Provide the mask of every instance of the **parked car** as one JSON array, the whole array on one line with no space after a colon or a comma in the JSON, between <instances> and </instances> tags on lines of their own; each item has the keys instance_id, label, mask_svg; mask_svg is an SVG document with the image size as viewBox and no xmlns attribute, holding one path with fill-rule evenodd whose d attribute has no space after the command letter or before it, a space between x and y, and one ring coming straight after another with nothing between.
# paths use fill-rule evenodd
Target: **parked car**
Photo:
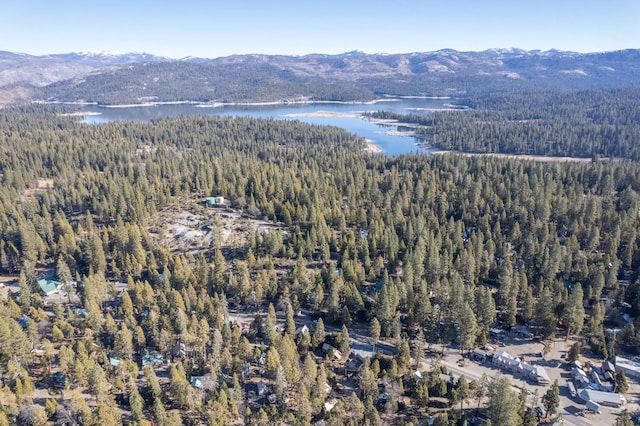
<instances>
[{"instance_id":1,"label":"parked car","mask_svg":"<svg viewBox=\"0 0 640 426\"><path fill-rule=\"evenodd\" d=\"M541 407L537 406L539 407L535 407L536 416L537 416L539 420L540 418L544 417L544 413Z\"/></svg>"}]
</instances>

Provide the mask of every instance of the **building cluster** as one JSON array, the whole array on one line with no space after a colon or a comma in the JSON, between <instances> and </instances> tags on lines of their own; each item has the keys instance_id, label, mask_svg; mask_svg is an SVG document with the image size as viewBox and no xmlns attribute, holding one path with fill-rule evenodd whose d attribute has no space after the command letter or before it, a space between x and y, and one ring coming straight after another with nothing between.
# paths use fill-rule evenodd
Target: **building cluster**
<instances>
[{"instance_id":1,"label":"building cluster","mask_svg":"<svg viewBox=\"0 0 640 426\"><path fill-rule=\"evenodd\" d=\"M550 384L550 379L547 372L543 366L527 364L522 358L513 357L505 351L503 351L493 355L492 363L503 369L523 376L528 379L532 380L541 385L546 385Z\"/></svg>"},{"instance_id":2,"label":"building cluster","mask_svg":"<svg viewBox=\"0 0 640 426\"><path fill-rule=\"evenodd\" d=\"M599 368L592 361L584 365L578 361L573 362L571 370L572 371L573 383L569 382L568 386L571 390L577 388L577 396L584 401L587 409L591 411L599 411L599 405L609 406L618 408L622 406L627 402L623 395L614 392L615 388L615 376L616 372L623 371L628 375L632 377L640 377L640 365L626 359L617 356L613 362L605 360Z\"/></svg>"},{"instance_id":3,"label":"building cluster","mask_svg":"<svg viewBox=\"0 0 640 426\"><path fill-rule=\"evenodd\" d=\"M548 374L543 366L529 364L522 358L514 357L504 351L492 355L480 350L473 350L470 355L471 358L480 362L485 362L489 360L496 366L513 374L518 374L526 379L531 380L540 385L547 385L551 382Z\"/></svg>"}]
</instances>

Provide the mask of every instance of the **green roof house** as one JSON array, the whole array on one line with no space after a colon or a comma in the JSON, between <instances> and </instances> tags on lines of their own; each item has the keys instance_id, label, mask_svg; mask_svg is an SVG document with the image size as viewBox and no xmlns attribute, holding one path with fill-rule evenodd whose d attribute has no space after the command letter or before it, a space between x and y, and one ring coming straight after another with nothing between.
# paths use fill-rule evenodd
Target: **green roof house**
<instances>
[{"instance_id":1,"label":"green roof house","mask_svg":"<svg viewBox=\"0 0 640 426\"><path fill-rule=\"evenodd\" d=\"M225 201L224 197L220 196L215 196L217 197L208 197L204 200L208 208L209 207L223 206L225 205Z\"/></svg>"},{"instance_id":2,"label":"green roof house","mask_svg":"<svg viewBox=\"0 0 640 426\"><path fill-rule=\"evenodd\" d=\"M39 281L38 279L38 284L41 289L46 296L51 295L59 292L60 287L61 283L52 279L40 279Z\"/></svg>"}]
</instances>

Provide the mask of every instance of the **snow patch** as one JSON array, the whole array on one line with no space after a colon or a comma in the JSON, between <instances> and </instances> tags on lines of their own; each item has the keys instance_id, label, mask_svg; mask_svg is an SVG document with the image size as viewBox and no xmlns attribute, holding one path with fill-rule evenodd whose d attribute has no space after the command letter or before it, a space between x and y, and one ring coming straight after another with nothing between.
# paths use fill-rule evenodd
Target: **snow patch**
<instances>
[{"instance_id":1,"label":"snow patch","mask_svg":"<svg viewBox=\"0 0 640 426\"><path fill-rule=\"evenodd\" d=\"M586 76L588 75L584 70L578 69L574 69L576 70L566 70L560 71L561 73L566 74L577 75Z\"/></svg>"},{"instance_id":2,"label":"snow patch","mask_svg":"<svg viewBox=\"0 0 640 426\"><path fill-rule=\"evenodd\" d=\"M426 64L427 68L429 72L439 72L452 73L455 71L450 70L447 66L440 63L436 61L428 61Z\"/></svg>"}]
</instances>

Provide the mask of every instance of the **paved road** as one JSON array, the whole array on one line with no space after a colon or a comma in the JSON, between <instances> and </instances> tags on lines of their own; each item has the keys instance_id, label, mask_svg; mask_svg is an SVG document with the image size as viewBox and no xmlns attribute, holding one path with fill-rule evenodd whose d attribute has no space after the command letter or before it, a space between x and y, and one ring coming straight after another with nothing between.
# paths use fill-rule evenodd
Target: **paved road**
<instances>
[{"instance_id":1,"label":"paved road","mask_svg":"<svg viewBox=\"0 0 640 426\"><path fill-rule=\"evenodd\" d=\"M445 349L446 356L441 360L441 364L447 368L456 378L464 374L469 380L479 380L484 372L491 379L498 374L503 374L509 377L513 385L513 391L519 393L522 387L533 393L538 389L538 406L542 406L541 399L549 387L533 384L509 373L501 370L488 363L482 364L467 360L467 366L458 366L457 361L461 358L457 349ZM602 414L587 414L586 418L573 415L584 408L582 401L571 399L566 388L566 379L560 376L564 370L545 365L552 381L557 378L560 386L560 405L558 413L562 415L566 425L573 426L588 426L613 425L617 416L617 410L602 407ZM560 354L564 349L564 339L560 338L549 357L555 356L560 360ZM423 362L424 370L430 369L430 359Z\"/></svg>"},{"instance_id":2,"label":"paved road","mask_svg":"<svg viewBox=\"0 0 640 426\"><path fill-rule=\"evenodd\" d=\"M369 335L355 330L354 328L349 328L349 335L351 348L357 350L361 355L373 357L372 349L373 349ZM248 327L255 318L255 313L234 309L229 309L230 321L236 321ZM376 351L388 355L393 355L395 352L395 347L392 345L383 341L379 341L376 345ZM306 325L312 330L312 320L308 317L304 315L294 316L295 327L299 327ZM325 323L324 328L327 333L340 333L342 328ZM283 327L285 323L286 317L279 312L277 315L277 323L278 327Z\"/></svg>"},{"instance_id":3,"label":"paved road","mask_svg":"<svg viewBox=\"0 0 640 426\"><path fill-rule=\"evenodd\" d=\"M560 404L558 412L562 414L565 424L571 426L594 426L614 424L619 410L611 409L603 407L601 415L589 414L585 417L575 416L575 413L584 410L583 401L571 398L566 387L567 373L562 367L561 356L566 350L564 338L560 336L555 339L551 352L547 355L547 359L555 361L540 361L534 363L544 365L552 381L557 379L560 387ZM469 380L479 380L484 372L490 379L503 371L489 364L479 364L469 360L467 365L462 367L457 364L460 355L457 349L445 348L446 357L440 361L455 376L465 375ZM366 332L357 331L352 328L349 332L352 348L357 350L361 353L368 353L372 355L370 338ZM537 390L539 399L537 405L541 406L541 399L548 387L533 384L509 373L503 372L510 377L515 392L520 392L522 386L533 394ZM249 323L254 320L254 314L230 310L230 316L234 319ZM395 347L391 344L380 341L376 345L376 351L392 355L395 351ZM304 316L295 316L296 326L309 325L310 319ZM341 332L341 328L325 324L325 331L330 332ZM428 359L422 363L423 370L430 370L430 360ZM278 314L278 325L284 325L284 316Z\"/></svg>"}]
</instances>

